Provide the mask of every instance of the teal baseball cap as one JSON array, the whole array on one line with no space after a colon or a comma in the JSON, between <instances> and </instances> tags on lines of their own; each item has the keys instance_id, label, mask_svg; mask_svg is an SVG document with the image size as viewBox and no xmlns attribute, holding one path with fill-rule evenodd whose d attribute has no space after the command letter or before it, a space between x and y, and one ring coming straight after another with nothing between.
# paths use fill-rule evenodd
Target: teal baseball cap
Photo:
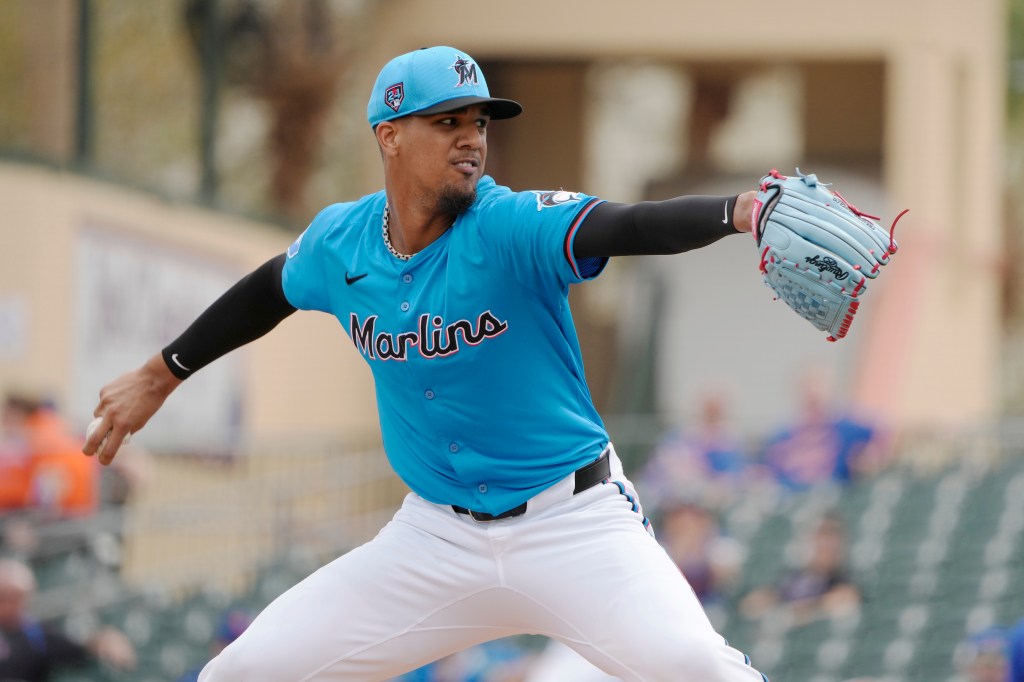
<instances>
[{"instance_id":1,"label":"teal baseball cap","mask_svg":"<svg viewBox=\"0 0 1024 682\"><path fill-rule=\"evenodd\" d=\"M487 104L491 119L503 119L515 117L522 112L522 106L515 101L491 97L482 71L475 61L465 52L449 46L438 46L416 50L399 56L386 64L377 77L367 108L367 119L373 128L382 122L413 114L426 115L450 111L473 104Z\"/></svg>"}]
</instances>

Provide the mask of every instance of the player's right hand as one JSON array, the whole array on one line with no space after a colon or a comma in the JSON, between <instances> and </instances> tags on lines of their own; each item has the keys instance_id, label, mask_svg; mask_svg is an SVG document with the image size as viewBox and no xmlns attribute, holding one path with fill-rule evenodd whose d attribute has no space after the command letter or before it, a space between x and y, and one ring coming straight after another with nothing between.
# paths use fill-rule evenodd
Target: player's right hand
<instances>
[{"instance_id":1,"label":"player's right hand","mask_svg":"<svg viewBox=\"0 0 1024 682\"><path fill-rule=\"evenodd\" d=\"M167 397L182 381L171 373L161 355L157 354L136 370L125 373L101 389L99 402L94 411L94 416L101 419L99 425L88 434L82 449L85 454L90 456L98 453L101 464L106 465L111 463L127 437L143 428L161 406Z\"/></svg>"}]
</instances>

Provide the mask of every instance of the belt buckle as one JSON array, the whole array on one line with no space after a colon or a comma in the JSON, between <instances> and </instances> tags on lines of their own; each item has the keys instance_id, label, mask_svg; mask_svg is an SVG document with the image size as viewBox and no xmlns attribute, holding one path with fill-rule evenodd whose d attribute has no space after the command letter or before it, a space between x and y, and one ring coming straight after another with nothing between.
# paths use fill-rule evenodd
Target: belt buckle
<instances>
[{"instance_id":1,"label":"belt buckle","mask_svg":"<svg viewBox=\"0 0 1024 682\"><path fill-rule=\"evenodd\" d=\"M469 510L469 515L475 522L480 523L486 523L494 520L497 518L493 515L488 513L480 512L473 510Z\"/></svg>"}]
</instances>

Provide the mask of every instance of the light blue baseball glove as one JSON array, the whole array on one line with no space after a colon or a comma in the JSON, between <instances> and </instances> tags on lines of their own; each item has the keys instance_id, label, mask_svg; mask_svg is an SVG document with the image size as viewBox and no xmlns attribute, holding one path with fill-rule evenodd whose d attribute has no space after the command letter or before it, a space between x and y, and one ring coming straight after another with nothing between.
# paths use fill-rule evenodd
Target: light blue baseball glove
<instances>
[{"instance_id":1,"label":"light blue baseball glove","mask_svg":"<svg viewBox=\"0 0 1024 682\"><path fill-rule=\"evenodd\" d=\"M795 311L818 329L827 332L829 341L836 341L847 334L867 287L867 280L876 278L882 266L886 265L899 248L894 239L895 224L906 211L897 216L888 233L876 222L879 218L862 212L812 175L783 176L775 169L761 179L753 210L754 234L760 253L760 267L766 285Z\"/></svg>"}]
</instances>

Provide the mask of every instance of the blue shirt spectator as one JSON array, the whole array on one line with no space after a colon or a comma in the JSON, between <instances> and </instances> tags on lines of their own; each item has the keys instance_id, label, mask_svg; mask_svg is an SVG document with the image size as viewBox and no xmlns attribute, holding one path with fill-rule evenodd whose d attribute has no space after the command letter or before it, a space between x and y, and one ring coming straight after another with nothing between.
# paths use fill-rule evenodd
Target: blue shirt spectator
<instances>
[{"instance_id":1,"label":"blue shirt spectator","mask_svg":"<svg viewBox=\"0 0 1024 682\"><path fill-rule=\"evenodd\" d=\"M812 375L801 384L801 414L794 424L781 429L767 439L761 453L760 462L783 488L791 490L803 490L824 482L833 482L844 486L859 478L872 475L884 466L888 457L884 434L874 426L832 407L827 384Z\"/></svg>"},{"instance_id":2,"label":"blue shirt spectator","mask_svg":"<svg viewBox=\"0 0 1024 682\"><path fill-rule=\"evenodd\" d=\"M733 436L727 425L725 400L719 393L708 393L701 402L699 418L692 427L679 427L669 430L655 449L635 480L647 506L653 510L673 504L681 497L696 495L714 507L723 496L727 498L746 472L747 456L739 440Z\"/></svg>"}]
</instances>

